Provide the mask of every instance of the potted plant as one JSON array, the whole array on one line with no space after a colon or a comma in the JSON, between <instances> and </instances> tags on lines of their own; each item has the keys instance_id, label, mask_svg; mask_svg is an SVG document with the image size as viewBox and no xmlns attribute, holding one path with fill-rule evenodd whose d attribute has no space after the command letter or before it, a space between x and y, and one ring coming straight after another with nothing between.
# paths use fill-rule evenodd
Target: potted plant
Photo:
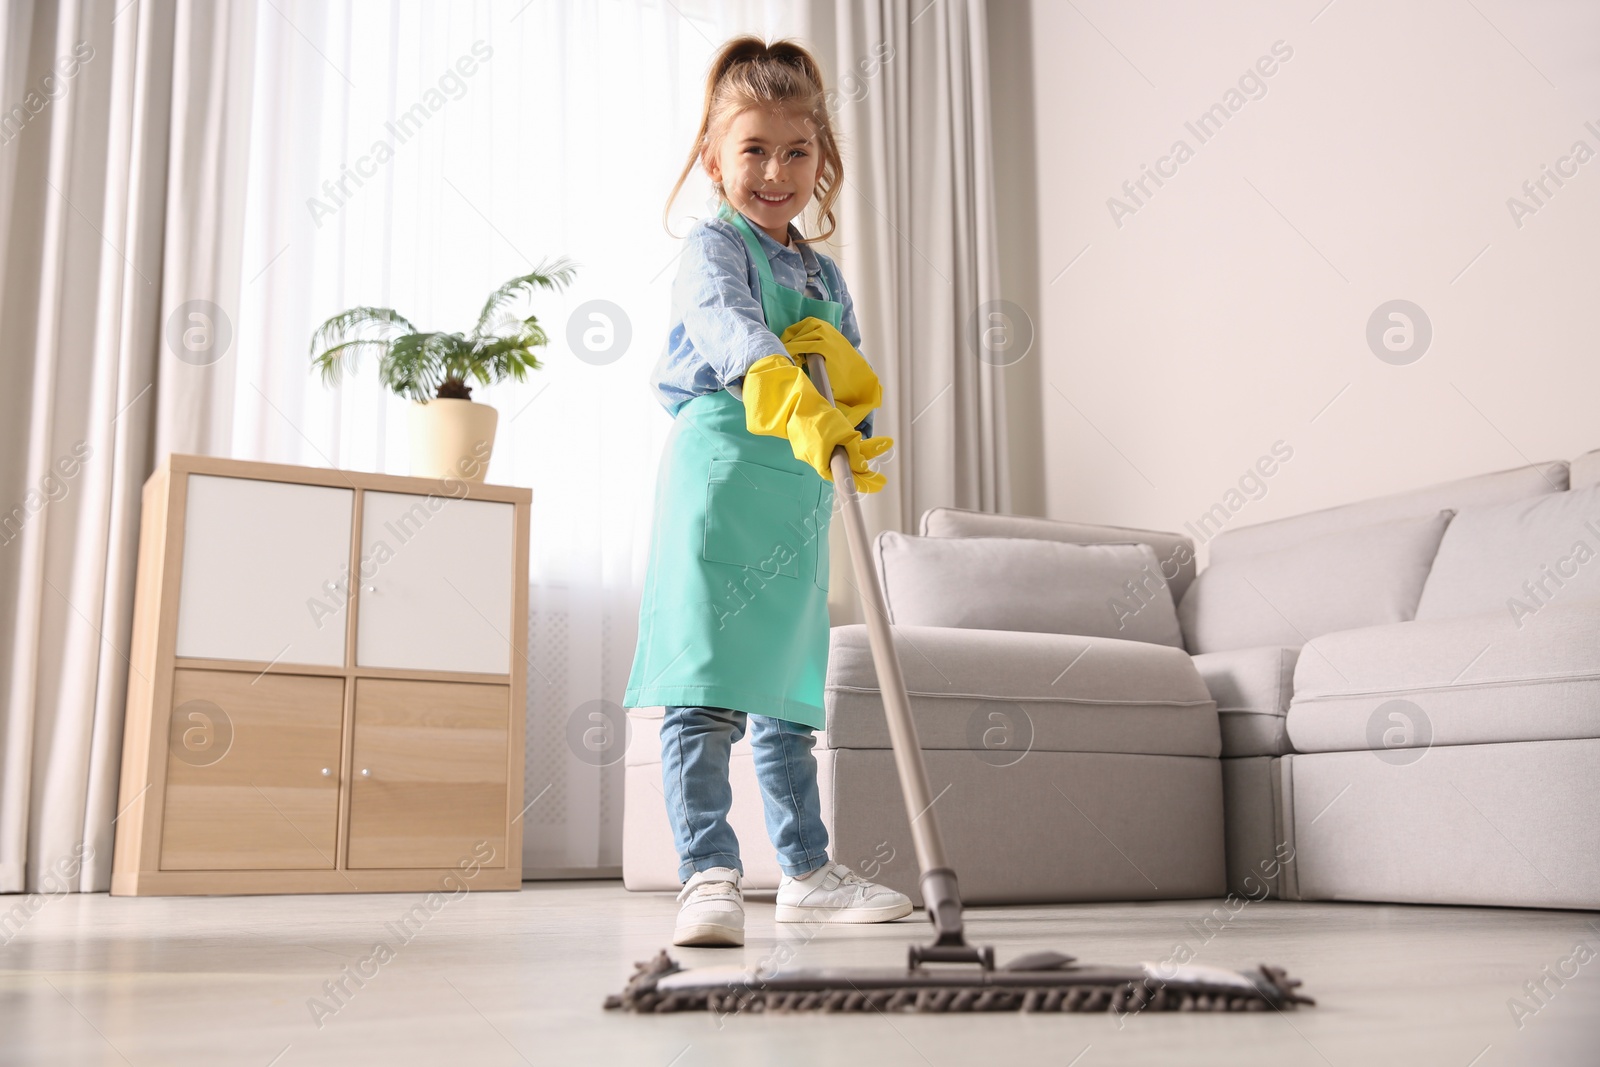
<instances>
[{"instance_id":1,"label":"potted plant","mask_svg":"<svg viewBox=\"0 0 1600 1067\"><path fill-rule=\"evenodd\" d=\"M506 282L489 296L471 333L419 331L408 319L389 307L357 306L329 318L314 332L310 346L313 364L330 386L368 350L378 353L380 381L393 392L412 401L409 419L412 476L440 478L456 477L483 482L488 469L498 416L492 406L471 400L472 382L488 385L510 378L522 381L528 370L542 367L535 350L549 341L533 313L519 319L507 309L516 298L537 288L560 289L571 281L576 267L564 257Z\"/></svg>"}]
</instances>

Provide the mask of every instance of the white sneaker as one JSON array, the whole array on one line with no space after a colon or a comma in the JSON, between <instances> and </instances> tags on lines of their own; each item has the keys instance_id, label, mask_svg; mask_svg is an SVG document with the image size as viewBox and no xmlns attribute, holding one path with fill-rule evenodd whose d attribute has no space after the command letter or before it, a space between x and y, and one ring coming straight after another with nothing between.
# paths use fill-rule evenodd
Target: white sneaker
<instances>
[{"instance_id":1,"label":"white sneaker","mask_svg":"<svg viewBox=\"0 0 1600 1067\"><path fill-rule=\"evenodd\" d=\"M777 895L776 920L782 922L872 923L893 920L909 914L913 909L910 899L902 893L866 880L841 863L830 863L802 878L782 877Z\"/></svg>"},{"instance_id":2,"label":"white sneaker","mask_svg":"<svg viewBox=\"0 0 1600 1067\"><path fill-rule=\"evenodd\" d=\"M674 946L742 946L744 942L744 914L739 872L731 868L718 867L694 873L677 896L680 906L673 938Z\"/></svg>"}]
</instances>

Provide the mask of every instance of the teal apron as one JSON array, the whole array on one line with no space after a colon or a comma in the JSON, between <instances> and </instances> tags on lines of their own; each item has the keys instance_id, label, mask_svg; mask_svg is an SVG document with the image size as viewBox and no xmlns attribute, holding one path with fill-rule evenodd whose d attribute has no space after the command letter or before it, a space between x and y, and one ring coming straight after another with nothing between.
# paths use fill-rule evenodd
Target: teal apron
<instances>
[{"instance_id":1,"label":"teal apron","mask_svg":"<svg viewBox=\"0 0 1600 1067\"><path fill-rule=\"evenodd\" d=\"M742 401L726 389L693 398L678 411L664 449L658 478L636 653L623 703L626 707L697 705L735 709L823 728L823 691L828 651L828 538L834 486L794 455L787 438L749 433ZM758 270L761 301L767 328L778 337L793 324L811 315L839 328L844 305L776 284L766 255L745 217L725 204L719 213L740 231Z\"/></svg>"}]
</instances>

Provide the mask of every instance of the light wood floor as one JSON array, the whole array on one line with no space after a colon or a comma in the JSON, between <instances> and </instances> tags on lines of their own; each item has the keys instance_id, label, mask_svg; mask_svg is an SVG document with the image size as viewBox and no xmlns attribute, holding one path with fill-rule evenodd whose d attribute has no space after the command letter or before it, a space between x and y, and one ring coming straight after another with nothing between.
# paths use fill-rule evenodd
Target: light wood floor
<instances>
[{"instance_id":1,"label":"light wood floor","mask_svg":"<svg viewBox=\"0 0 1600 1067\"><path fill-rule=\"evenodd\" d=\"M601 1011L603 995L618 990L634 962L667 945L675 906L669 894L628 894L615 882L527 883L521 893L470 892L400 929L421 895L113 899L103 894L48 897L20 930L0 929L0 1064L286 1067L315 1064L559 1064L688 1067L701 1064L1040 1064L1093 1067L1104 1064L1423 1065L1600 1064L1600 957L1588 961L1539 1007L1523 987L1571 957L1578 942L1600 953L1600 914L1386 905L1251 903L1232 914L1217 901L974 909L969 920L975 939L995 945L1002 961L1026 949L1051 947L1106 964L1165 958L1183 941L1201 962L1233 967L1275 962L1301 978L1320 1006L1289 1014L1235 1015L749 1016L718 1021L709 1013L631 1018ZM792 944L795 963L895 966L927 929L920 912L894 925L834 928ZM756 965L796 928L775 925L770 904L751 902L745 950L678 950L688 962ZM366 977L331 997L325 985L353 972L367 958ZM1507 1004L1513 997L1538 1011L1517 1021ZM0 896L0 915L26 898ZM392 957L372 957L380 941L393 947Z\"/></svg>"}]
</instances>

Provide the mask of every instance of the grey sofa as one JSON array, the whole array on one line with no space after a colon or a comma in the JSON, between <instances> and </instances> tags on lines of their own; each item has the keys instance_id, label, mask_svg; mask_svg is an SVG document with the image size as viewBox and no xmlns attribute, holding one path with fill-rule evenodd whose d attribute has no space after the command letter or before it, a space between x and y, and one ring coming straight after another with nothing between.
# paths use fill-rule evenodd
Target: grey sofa
<instances>
[{"instance_id":1,"label":"grey sofa","mask_svg":"<svg viewBox=\"0 0 1600 1067\"><path fill-rule=\"evenodd\" d=\"M1251 526L1219 512L1208 525L1209 565L1196 575L1194 542L1187 536L935 507L923 516L919 536L879 535L878 562L952 860L972 903L1221 896L1600 908L1600 450L1573 461L1540 463ZM828 728L820 749L825 812L838 858L914 894L915 868L863 626L835 627L827 686ZM630 888L676 888L649 710L636 710L628 767L623 876ZM747 756L736 758L735 819L752 885L776 882Z\"/></svg>"}]
</instances>

